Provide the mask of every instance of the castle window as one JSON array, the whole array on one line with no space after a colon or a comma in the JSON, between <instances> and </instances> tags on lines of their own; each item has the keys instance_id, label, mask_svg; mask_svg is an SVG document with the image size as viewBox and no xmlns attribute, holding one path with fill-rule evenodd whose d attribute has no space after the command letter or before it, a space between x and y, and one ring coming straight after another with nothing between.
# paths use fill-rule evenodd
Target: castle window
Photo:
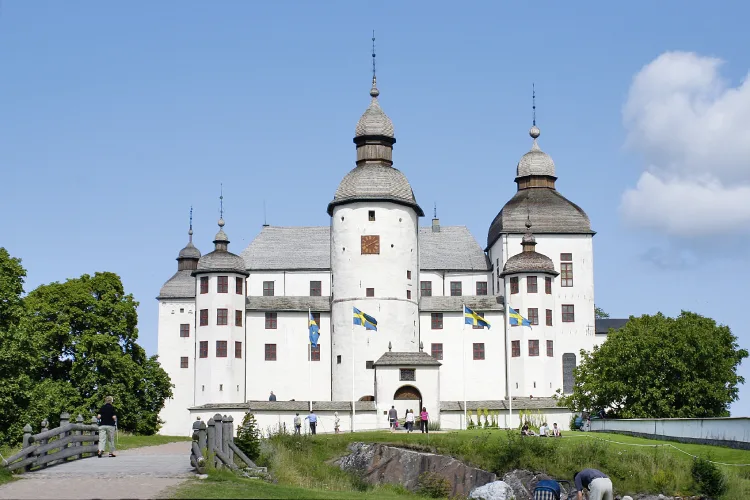
<instances>
[{"instance_id":1,"label":"castle window","mask_svg":"<svg viewBox=\"0 0 750 500\"><path fill-rule=\"evenodd\" d=\"M371 221L375 221L375 212L374 210L370 210L368 213L368 220Z\"/></svg>"},{"instance_id":2,"label":"castle window","mask_svg":"<svg viewBox=\"0 0 750 500\"><path fill-rule=\"evenodd\" d=\"M421 281L420 284L420 293L422 297L427 297L432 296L432 282L430 281Z\"/></svg>"},{"instance_id":3,"label":"castle window","mask_svg":"<svg viewBox=\"0 0 750 500\"><path fill-rule=\"evenodd\" d=\"M409 301L411 298L411 290L407 290L406 292L406 296Z\"/></svg>"},{"instance_id":4,"label":"castle window","mask_svg":"<svg viewBox=\"0 0 750 500\"><path fill-rule=\"evenodd\" d=\"M462 294L462 283L460 282L452 281L454 282L450 282L450 286L451 296L461 296Z\"/></svg>"},{"instance_id":5,"label":"castle window","mask_svg":"<svg viewBox=\"0 0 750 500\"><path fill-rule=\"evenodd\" d=\"M188 324L181 324L180 327L180 337L189 337L190 335L190 325Z\"/></svg>"},{"instance_id":6,"label":"castle window","mask_svg":"<svg viewBox=\"0 0 750 500\"><path fill-rule=\"evenodd\" d=\"M374 297L375 294L374 289L375 288L366 288L366 297Z\"/></svg>"},{"instance_id":7,"label":"castle window","mask_svg":"<svg viewBox=\"0 0 750 500\"><path fill-rule=\"evenodd\" d=\"M534 357L539 356L539 340L528 340L528 344L529 356Z\"/></svg>"},{"instance_id":8,"label":"castle window","mask_svg":"<svg viewBox=\"0 0 750 500\"><path fill-rule=\"evenodd\" d=\"M527 276L527 293L537 293L537 277L535 276Z\"/></svg>"},{"instance_id":9,"label":"castle window","mask_svg":"<svg viewBox=\"0 0 750 500\"><path fill-rule=\"evenodd\" d=\"M200 278L200 294L204 294L208 293L208 285L209 285L207 276L205 276Z\"/></svg>"},{"instance_id":10,"label":"castle window","mask_svg":"<svg viewBox=\"0 0 750 500\"><path fill-rule=\"evenodd\" d=\"M217 293L228 293L228 276L219 276L217 280Z\"/></svg>"},{"instance_id":11,"label":"castle window","mask_svg":"<svg viewBox=\"0 0 750 500\"><path fill-rule=\"evenodd\" d=\"M561 262L572 262L572 253L562 253L561 252L560 257Z\"/></svg>"},{"instance_id":12,"label":"castle window","mask_svg":"<svg viewBox=\"0 0 750 500\"><path fill-rule=\"evenodd\" d=\"M264 281L263 284L263 296L274 296L274 281Z\"/></svg>"},{"instance_id":13,"label":"castle window","mask_svg":"<svg viewBox=\"0 0 750 500\"><path fill-rule=\"evenodd\" d=\"M511 341L512 357L520 357L520 341L518 340L513 340L515 341Z\"/></svg>"},{"instance_id":14,"label":"castle window","mask_svg":"<svg viewBox=\"0 0 750 500\"><path fill-rule=\"evenodd\" d=\"M243 317L244 311L240 310L236 310L235 313L235 326L241 327L243 322Z\"/></svg>"},{"instance_id":15,"label":"castle window","mask_svg":"<svg viewBox=\"0 0 750 500\"><path fill-rule=\"evenodd\" d=\"M181 357L180 360L180 368L188 368L188 362L189 364L188 357Z\"/></svg>"},{"instance_id":16,"label":"castle window","mask_svg":"<svg viewBox=\"0 0 750 500\"><path fill-rule=\"evenodd\" d=\"M437 360L442 360L443 358L443 344L441 343L432 343L431 346L431 356Z\"/></svg>"},{"instance_id":17,"label":"castle window","mask_svg":"<svg viewBox=\"0 0 750 500\"><path fill-rule=\"evenodd\" d=\"M431 329L443 329L443 314L441 313L431 313Z\"/></svg>"},{"instance_id":18,"label":"castle window","mask_svg":"<svg viewBox=\"0 0 750 500\"><path fill-rule=\"evenodd\" d=\"M227 357L227 341L216 340L216 357Z\"/></svg>"},{"instance_id":19,"label":"castle window","mask_svg":"<svg viewBox=\"0 0 750 500\"><path fill-rule=\"evenodd\" d=\"M265 344L265 360L268 361L276 361L277 359L276 344Z\"/></svg>"},{"instance_id":20,"label":"castle window","mask_svg":"<svg viewBox=\"0 0 750 500\"><path fill-rule=\"evenodd\" d=\"M411 270L407 270L407 279L409 280L413 279L412 278Z\"/></svg>"},{"instance_id":21,"label":"castle window","mask_svg":"<svg viewBox=\"0 0 750 500\"><path fill-rule=\"evenodd\" d=\"M199 346L199 357L202 358L207 358L208 356L208 341L200 341Z\"/></svg>"},{"instance_id":22,"label":"castle window","mask_svg":"<svg viewBox=\"0 0 750 500\"><path fill-rule=\"evenodd\" d=\"M242 295L243 291L243 278L239 277L237 277L235 281L236 294Z\"/></svg>"},{"instance_id":23,"label":"castle window","mask_svg":"<svg viewBox=\"0 0 750 500\"><path fill-rule=\"evenodd\" d=\"M180 308L179 312L182 313L184 313L184 308Z\"/></svg>"},{"instance_id":24,"label":"castle window","mask_svg":"<svg viewBox=\"0 0 750 500\"><path fill-rule=\"evenodd\" d=\"M485 347L484 343L473 343L473 359L476 360L484 360L485 358Z\"/></svg>"},{"instance_id":25,"label":"castle window","mask_svg":"<svg viewBox=\"0 0 750 500\"><path fill-rule=\"evenodd\" d=\"M277 329L277 313L266 312L265 315L265 329Z\"/></svg>"},{"instance_id":26,"label":"castle window","mask_svg":"<svg viewBox=\"0 0 750 500\"><path fill-rule=\"evenodd\" d=\"M322 282L320 281L310 281L310 296L321 296L322 294Z\"/></svg>"},{"instance_id":27,"label":"castle window","mask_svg":"<svg viewBox=\"0 0 750 500\"><path fill-rule=\"evenodd\" d=\"M415 381L416 379L416 370L412 368L406 369L408 368L401 368L400 371L400 381Z\"/></svg>"},{"instance_id":28,"label":"castle window","mask_svg":"<svg viewBox=\"0 0 750 500\"><path fill-rule=\"evenodd\" d=\"M370 360L371 361L366 361L366 369L374 369L374 361Z\"/></svg>"},{"instance_id":29,"label":"castle window","mask_svg":"<svg viewBox=\"0 0 750 500\"><path fill-rule=\"evenodd\" d=\"M321 353L320 344L316 345L318 346L313 347L311 346L310 354L311 358L311 361L320 361L320 357Z\"/></svg>"},{"instance_id":30,"label":"castle window","mask_svg":"<svg viewBox=\"0 0 750 500\"><path fill-rule=\"evenodd\" d=\"M482 282L477 282L476 285L476 295L479 296L486 296L488 291L488 286L486 281Z\"/></svg>"},{"instance_id":31,"label":"castle window","mask_svg":"<svg viewBox=\"0 0 750 500\"><path fill-rule=\"evenodd\" d=\"M550 277L545 277L545 293L547 294L551 294L552 292L552 278Z\"/></svg>"},{"instance_id":32,"label":"castle window","mask_svg":"<svg viewBox=\"0 0 750 500\"><path fill-rule=\"evenodd\" d=\"M241 359L242 357L242 342L239 341L235 341L235 358Z\"/></svg>"},{"instance_id":33,"label":"castle window","mask_svg":"<svg viewBox=\"0 0 750 500\"><path fill-rule=\"evenodd\" d=\"M201 309L199 315L199 325L202 326L207 326L208 324L208 309Z\"/></svg>"},{"instance_id":34,"label":"castle window","mask_svg":"<svg viewBox=\"0 0 750 500\"><path fill-rule=\"evenodd\" d=\"M223 326L228 324L228 309L223 308L219 308L218 310L217 308L217 325Z\"/></svg>"},{"instance_id":35,"label":"castle window","mask_svg":"<svg viewBox=\"0 0 750 500\"><path fill-rule=\"evenodd\" d=\"M562 305L562 321L565 322L573 322L575 321L574 312L574 305Z\"/></svg>"},{"instance_id":36,"label":"castle window","mask_svg":"<svg viewBox=\"0 0 750 500\"><path fill-rule=\"evenodd\" d=\"M342 359L341 355L337 355L337 364L341 364L342 360Z\"/></svg>"},{"instance_id":37,"label":"castle window","mask_svg":"<svg viewBox=\"0 0 750 500\"><path fill-rule=\"evenodd\" d=\"M553 340L548 340L546 341L547 347L547 356L550 357L554 357L554 351Z\"/></svg>"},{"instance_id":38,"label":"castle window","mask_svg":"<svg viewBox=\"0 0 750 500\"><path fill-rule=\"evenodd\" d=\"M533 325L538 325L539 323L538 308L528 308L528 319L532 326Z\"/></svg>"},{"instance_id":39,"label":"castle window","mask_svg":"<svg viewBox=\"0 0 750 500\"><path fill-rule=\"evenodd\" d=\"M510 292L511 294L515 294L519 293L519 282L518 277L511 277L510 280Z\"/></svg>"},{"instance_id":40,"label":"castle window","mask_svg":"<svg viewBox=\"0 0 750 500\"><path fill-rule=\"evenodd\" d=\"M550 309L546 309L546 325L549 326L553 326L552 314L552 310Z\"/></svg>"},{"instance_id":41,"label":"castle window","mask_svg":"<svg viewBox=\"0 0 750 500\"><path fill-rule=\"evenodd\" d=\"M572 253L560 253L561 266L561 270L560 283L562 287L573 287L573 272Z\"/></svg>"},{"instance_id":42,"label":"castle window","mask_svg":"<svg viewBox=\"0 0 750 500\"><path fill-rule=\"evenodd\" d=\"M472 328L475 329L483 329L484 327L480 325L472 325ZM481 312L475 311L477 315L483 318L483 313Z\"/></svg>"}]
</instances>

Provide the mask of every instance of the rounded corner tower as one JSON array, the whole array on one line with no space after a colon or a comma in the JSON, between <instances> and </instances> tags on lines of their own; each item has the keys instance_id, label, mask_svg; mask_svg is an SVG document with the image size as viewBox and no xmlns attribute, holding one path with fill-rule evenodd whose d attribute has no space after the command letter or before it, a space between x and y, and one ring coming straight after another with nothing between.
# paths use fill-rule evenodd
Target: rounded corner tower
<instances>
[{"instance_id":1,"label":"rounded corner tower","mask_svg":"<svg viewBox=\"0 0 750 500\"><path fill-rule=\"evenodd\" d=\"M379 106L376 80L373 76L370 104L356 125L354 141L357 152L356 166L344 177L326 211L331 216L332 328L332 400L358 400L375 396L371 366L392 344L393 351L414 352L419 351L418 280L418 221L424 214L405 175L393 167L392 152L396 141L392 122ZM377 332L353 325L353 307L377 320Z\"/></svg>"}]
</instances>

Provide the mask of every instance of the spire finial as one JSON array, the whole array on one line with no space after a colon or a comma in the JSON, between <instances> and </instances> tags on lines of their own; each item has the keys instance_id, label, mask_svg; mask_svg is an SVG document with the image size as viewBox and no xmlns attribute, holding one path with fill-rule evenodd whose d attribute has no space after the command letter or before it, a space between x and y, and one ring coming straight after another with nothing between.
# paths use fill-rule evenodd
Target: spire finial
<instances>
[{"instance_id":1,"label":"spire finial","mask_svg":"<svg viewBox=\"0 0 750 500\"><path fill-rule=\"evenodd\" d=\"M192 242L193 230L192 226L193 212L193 208L191 205L190 210L190 215L189 234L189 241Z\"/></svg>"},{"instance_id":2,"label":"spire finial","mask_svg":"<svg viewBox=\"0 0 750 500\"><path fill-rule=\"evenodd\" d=\"M226 224L225 223L223 219L223 183L221 183L220 186L220 218L218 224L221 228L222 227Z\"/></svg>"},{"instance_id":3,"label":"spire finial","mask_svg":"<svg viewBox=\"0 0 750 500\"><path fill-rule=\"evenodd\" d=\"M376 86L376 68L375 37L375 32L373 29L372 44L372 68L373 73L372 82L372 86L370 94L374 99L380 94Z\"/></svg>"},{"instance_id":4,"label":"spire finial","mask_svg":"<svg viewBox=\"0 0 750 500\"><path fill-rule=\"evenodd\" d=\"M437 218L436 205L436 201L434 204L434 218Z\"/></svg>"},{"instance_id":5,"label":"spire finial","mask_svg":"<svg viewBox=\"0 0 750 500\"><path fill-rule=\"evenodd\" d=\"M540 136L540 129L536 125L536 116L535 93L535 85L536 84L532 83L532 126L528 134L535 140Z\"/></svg>"}]
</instances>

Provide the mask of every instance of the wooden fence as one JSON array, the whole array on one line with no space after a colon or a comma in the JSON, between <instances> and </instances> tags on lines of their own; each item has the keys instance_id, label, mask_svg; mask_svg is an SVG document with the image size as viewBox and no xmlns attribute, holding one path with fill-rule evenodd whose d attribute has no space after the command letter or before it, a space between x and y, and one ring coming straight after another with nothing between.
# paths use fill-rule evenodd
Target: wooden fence
<instances>
[{"instance_id":1,"label":"wooden fence","mask_svg":"<svg viewBox=\"0 0 750 500\"><path fill-rule=\"evenodd\" d=\"M241 451L234 442L234 425L232 416L217 414L206 423L198 419L193 425L192 443L190 459L190 463L198 473L204 474L208 460L213 459L213 466L218 469L226 467L232 470L238 470L237 462L243 463L250 469L256 472L266 473L266 468L259 467Z\"/></svg>"},{"instance_id":2,"label":"wooden fence","mask_svg":"<svg viewBox=\"0 0 750 500\"><path fill-rule=\"evenodd\" d=\"M11 471L19 470L25 472L58 464L65 461L78 459L94 455L98 450L99 435L98 434L99 428L96 417L92 417L91 424L84 424L83 416L79 414L75 423L70 423L70 415L64 411L60 416L60 426L53 429L48 429L48 423L46 419L41 422L41 432L37 434L32 434L33 428L28 423L24 428L22 450L2 462L2 466Z\"/></svg>"}]
</instances>

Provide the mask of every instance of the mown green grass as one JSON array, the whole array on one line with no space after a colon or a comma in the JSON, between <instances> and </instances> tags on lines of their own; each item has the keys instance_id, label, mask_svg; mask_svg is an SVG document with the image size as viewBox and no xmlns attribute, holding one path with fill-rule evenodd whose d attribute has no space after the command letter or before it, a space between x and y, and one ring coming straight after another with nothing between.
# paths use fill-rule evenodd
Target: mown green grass
<instances>
[{"instance_id":1,"label":"mown green grass","mask_svg":"<svg viewBox=\"0 0 750 500\"><path fill-rule=\"evenodd\" d=\"M171 436L155 435L145 436L121 433L120 434L117 439L116 448L120 450L165 444L173 442L190 441L191 437L179 436Z\"/></svg>"}]
</instances>

